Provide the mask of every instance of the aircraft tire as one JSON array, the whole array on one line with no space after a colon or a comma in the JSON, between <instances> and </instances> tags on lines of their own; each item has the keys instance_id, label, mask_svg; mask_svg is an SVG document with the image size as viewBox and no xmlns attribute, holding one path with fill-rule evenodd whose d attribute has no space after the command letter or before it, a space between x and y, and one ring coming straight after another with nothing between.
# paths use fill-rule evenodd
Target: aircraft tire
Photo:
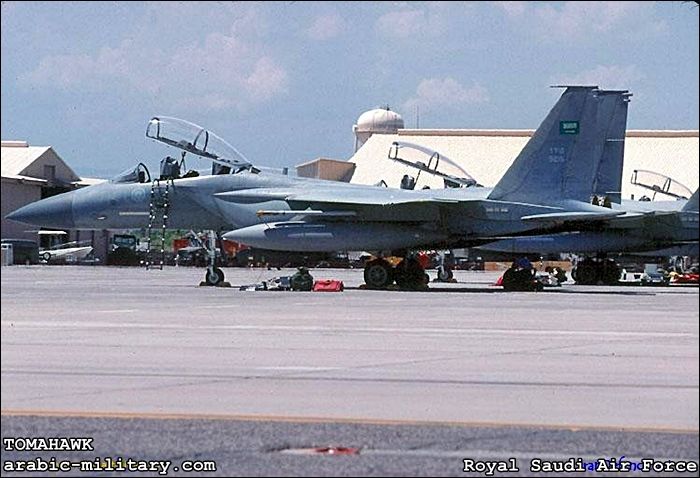
<instances>
[{"instance_id":1,"label":"aircraft tire","mask_svg":"<svg viewBox=\"0 0 700 478\"><path fill-rule=\"evenodd\" d=\"M386 289L393 281L393 272L390 264L386 260L379 258L381 259L375 259L366 264L364 271L364 279L368 288L373 289Z\"/></svg>"},{"instance_id":2,"label":"aircraft tire","mask_svg":"<svg viewBox=\"0 0 700 478\"><path fill-rule=\"evenodd\" d=\"M576 283L582 285L596 285L598 281L599 271L599 267L597 267L597 264L591 263L583 263L578 266L576 270Z\"/></svg>"},{"instance_id":3,"label":"aircraft tire","mask_svg":"<svg viewBox=\"0 0 700 478\"><path fill-rule=\"evenodd\" d=\"M502 286L505 291L535 291L542 290L543 286L540 282L535 280L532 269L519 269L509 268L504 273L502 279Z\"/></svg>"},{"instance_id":4,"label":"aircraft tire","mask_svg":"<svg viewBox=\"0 0 700 478\"><path fill-rule=\"evenodd\" d=\"M219 268L215 267L211 270L207 269L205 277L205 282L211 286L215 286L219 284L224 281L224 272Z\"/></svg>"},{"instance_id":5,"label":"aircraft tire","mask_svg":"<svg viewBox=\"0 0 700 478\"><path fill-rule=\"evenodd\" d=\"M620 268L613 259L607 259L603 264L601 275L602 282L607 285L616 285L620 278L621 273Z\"/></svg>"},{"instance_id":6,"label":"aircraft tire","mask_svg":"<svg viewBox=\"0 0 700 478\"><path fill-rule=\"evenodd\" d=\"M419 261L414 257L406 257L397 265L394 271L394 275L397 285L402 289L414 290L424 288L426 284L425 281L425 272Z\"/></svg>"},{"instance_id":7,"label":"aircraft tire","mask_svg":"<svg viewBox=\"0 0 700 478\"><path fill-rule=\"evenodd\" d=\"M504 273L502 277L502 286L505 291L512 291L516 290L515 285L515 270L509 267Z\"/></svg>"},{"instance_id":8,"label":"aircraft tire","mask_svg":"<svg viewBox=\"0 0 700 478\"><path fill-rule=\"evenodd\" d=\"M449 267L443 266L439 266L437 269L437 277L439 281L443 282L447 282L453 279L453 271Z\"/></svg>"}]
</instances>

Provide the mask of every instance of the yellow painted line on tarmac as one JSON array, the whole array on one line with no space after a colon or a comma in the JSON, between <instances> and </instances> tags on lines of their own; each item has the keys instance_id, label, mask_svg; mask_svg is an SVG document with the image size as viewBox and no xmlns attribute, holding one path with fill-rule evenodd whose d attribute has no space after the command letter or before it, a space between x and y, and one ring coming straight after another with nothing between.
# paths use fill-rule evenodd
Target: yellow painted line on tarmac
<instances>
[{"instance_id":1,"label":"yellow painted line on tarmac","mask_svg":"<svg viewBox=\"0 0 700 478\"><path fill-rule=\"evenodd\" d=\"M309 424L322 423L356 424L365 425L442 426L475 427L504 428L508 427L523 428L537 428L557 430L586 431L648 432L663 433L696 434L700 432L698 428L614 426L567 424L546 424L511 422L486 422L394 419L352 418L305 416L255 415L216 414L140 412L96 411L90 412L76 411L4 409L0 411L1 416L24 416L74 418L104 418L127 419L166 420L216 420L239 421L256 421Z\"/></svg>"}]
</instances>

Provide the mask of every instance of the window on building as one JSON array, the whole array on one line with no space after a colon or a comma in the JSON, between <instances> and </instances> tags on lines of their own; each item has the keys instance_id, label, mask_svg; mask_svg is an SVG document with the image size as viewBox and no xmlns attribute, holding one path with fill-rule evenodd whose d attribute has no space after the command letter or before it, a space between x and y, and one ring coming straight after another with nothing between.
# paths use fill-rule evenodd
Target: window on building
<instances>
[{"instance_id":1,"label":"window on building","mask_svg":"<svg viewBox=\"0 0 700 478\"><path fill-rule=\"evenodd\" d=\"M44 179L48 180L49 181L54 181L56 177L56 167L53 165L44 165Z\"/></svg>"}]
</instances>

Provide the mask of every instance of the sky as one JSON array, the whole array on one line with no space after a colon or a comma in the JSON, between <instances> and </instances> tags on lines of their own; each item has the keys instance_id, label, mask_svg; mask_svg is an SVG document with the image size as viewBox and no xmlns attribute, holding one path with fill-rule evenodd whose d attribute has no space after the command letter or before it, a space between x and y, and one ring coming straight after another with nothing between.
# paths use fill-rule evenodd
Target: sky
<instances>
[{"instance_id":1,"label":"sky","mask_svg":"<svg viewBox=\"0 0 700 478\"><path fill-rule=\"evenodd\" d=\"M595 84L608 89L627 89L633 93L628 119L629 129L699 129L699 9L695 2L113 2L1 2L1 139L24 140L35 146L51 146L80 176L109 177L141 161L156 169L160 159L173 151L144 137L151 116L174 116L199 124L228 141L257 166L290 167L321 156L347 160L353 153L352 126L363 111L386 105L403 115L406 127L436 128L536 128L560 95L557 84Z\"/></svg>"}]
</instances>

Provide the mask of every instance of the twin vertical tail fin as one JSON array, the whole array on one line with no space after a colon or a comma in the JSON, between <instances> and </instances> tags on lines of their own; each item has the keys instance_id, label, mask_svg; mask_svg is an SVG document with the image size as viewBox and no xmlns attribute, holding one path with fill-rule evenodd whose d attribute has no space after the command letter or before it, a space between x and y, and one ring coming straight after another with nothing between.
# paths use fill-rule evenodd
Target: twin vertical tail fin
<instances>
[{"instance_id":1,"label":"twin vertical tail fin","mask_svg":"<svg viewBox=\"0 0 700 478\"><path fill-rule=\"evenodd\" d=\"M690 197L688 201L682 209L682 211L687 212L698 212L700 208L699 207L699 199L698 194L700 190L696 190L694 194Z\"/></svg>"},{"instance_id":2,"label":"twin vertical tail fin","mask_svg":"<svg viewBox=\"0 0 700 478\"><path fill-rule=\"evenodd\" d=\"M609 198L611 202L620 203L621 199L622 179L627 118L629 98L633 95L626 90L617 91L611 90L598 90L597 95L599 100L598 123L605 136L605 141L602 153L592 184L592 194L601 198L605 197Z\"/></svg>"},{"instance_id":3,"label":"twin vertical tail fin","mask_svg":"<svg viewBox=\"0 0 700 478\"><path fill-rule=\"evenodd\" d=\"M592 194L595 178L604 176L613 166L621 170L615 174L621 177L623 147L612 147L612 142L607 144L606 139L623 139L626 122L626 92L612 92L602 95L596 86L569 86L490 194L488 199L543 204L555 204L565 200L575 200L589 202ZM610 183L603 180L598 188L611 188Z\"/></svg>"}]
</instances>

